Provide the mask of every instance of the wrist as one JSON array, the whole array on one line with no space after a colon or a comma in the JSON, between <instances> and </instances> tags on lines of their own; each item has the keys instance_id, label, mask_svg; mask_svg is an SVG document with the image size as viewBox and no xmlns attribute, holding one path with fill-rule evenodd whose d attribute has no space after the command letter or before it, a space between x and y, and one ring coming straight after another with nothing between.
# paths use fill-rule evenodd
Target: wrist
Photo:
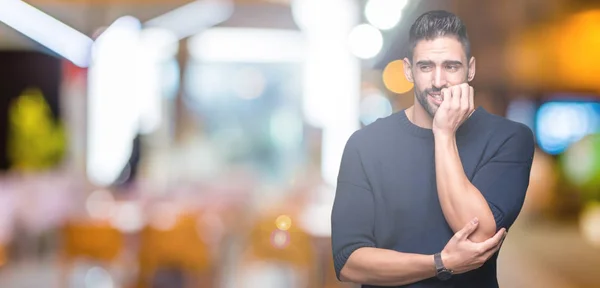
<instances>
[{"instance_id":1,"label":"wrist","mask_svg":"<svg viewBox=\"0 0 600 288\"><path fill-rule=\"evenodd\" d=\"M436 140L440 140L449 141L455 139L455 131L445 131L441 130L433 129L433 133Z\"/></svg>"},{"instance_id":2,"label":"wrist","mask_svg":"<svg viewBox=\"0 0 600 288\"><path fill-rule=\"evenodd\" d=\"M439 132L434 134L434 142L436 147L436 151L438 149L443 149L443 151L448 151L455 150L456 148L456 138L454 133L443 132Z\"/></svg>"},{"instance_id":3,"label":"wrist","mask_svg":"<svg viewBox=\"0 0 600 288\"><path fill-rule=\"evenodd\" d=\"M455 270L454 267L454 266L452 263L452 259L451 255L444 250L440 252L442 263L446 269L453 271Z\"/></svg>"}]
</instances>

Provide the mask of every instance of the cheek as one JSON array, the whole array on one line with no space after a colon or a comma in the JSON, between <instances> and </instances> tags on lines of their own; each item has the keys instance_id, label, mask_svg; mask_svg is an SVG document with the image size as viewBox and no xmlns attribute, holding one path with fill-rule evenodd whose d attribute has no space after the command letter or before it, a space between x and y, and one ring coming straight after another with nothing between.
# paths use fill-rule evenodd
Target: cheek
<instances>
[{"instance_id":1,"label":"cheek","mask_svg":"<svg viewBox=\"0 0 600 288\"><path fill-rule=\"evenodd\" d=\"M462 71L458 73L448 73L446 77L447 81L449 85L447 86L451 86L460 84L465 83L468 79L468 74L465 72L467 71Z\"/></svg>"},{"instance_id":2,"label":"cheek","mask_svg":"<svg viewBox=\"0 0 600 288\"><path fill-rule=\"evenodd\" d=\"M414 85L417 91L423 91L426 89L430 88L431 84L431 83L430 79L429 81L426 75L415 73L413 77L414 81Z\"/></svg>"}]
</instances>

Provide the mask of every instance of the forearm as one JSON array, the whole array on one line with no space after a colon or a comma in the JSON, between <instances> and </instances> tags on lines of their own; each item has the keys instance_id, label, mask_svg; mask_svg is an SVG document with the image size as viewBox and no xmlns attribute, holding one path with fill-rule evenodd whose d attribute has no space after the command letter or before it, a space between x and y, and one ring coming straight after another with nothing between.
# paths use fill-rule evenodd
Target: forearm
<instances>
[{"instance_id":1,"label":"forearm","mask_svg":"<svg viewBox=\"0 0 600 288\"><path fill-rule=\"evenodd\" d=\"M479 218L479 225L476 231L471 235L470 240L477 242L483 241L494 235L496 231L496 224L492 213L486 200L477 188L473 186L466 176L459 155L454 135L435 135L435 156L436 180L439 200L445 217L454 232L458 231L467 223L475 217Z\"/></svg>"},{"instance_id":2,"label":"forearm","mask_svg":"<svg viewBox=\"0 0 600 288\"><path fill-rule=\"evenodd\" d=\"M341 280L365 285L388 286L397 286L409 284L433 277L436 275L434 260L432 255L428 255L404 253L384 249L366 247L355 250L342 269L341 274Z\"/></svg>"}]
</instances>

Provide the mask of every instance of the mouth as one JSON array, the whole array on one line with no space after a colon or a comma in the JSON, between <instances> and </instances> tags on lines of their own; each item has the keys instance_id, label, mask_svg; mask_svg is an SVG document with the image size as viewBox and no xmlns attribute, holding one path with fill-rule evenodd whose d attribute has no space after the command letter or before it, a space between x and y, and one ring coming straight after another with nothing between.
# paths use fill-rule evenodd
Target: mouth
<instances>
[{"instance_id":1,"label":"mouth","mask_svg":"<svg viewBox=\"0 0 600 288\"><path fill-rule=\"evenodd\" d=\"M438 105L441 105L443 98L441 93L428 93L428 99L429 97L431 101Z\"/></svg>"}]
</instances>

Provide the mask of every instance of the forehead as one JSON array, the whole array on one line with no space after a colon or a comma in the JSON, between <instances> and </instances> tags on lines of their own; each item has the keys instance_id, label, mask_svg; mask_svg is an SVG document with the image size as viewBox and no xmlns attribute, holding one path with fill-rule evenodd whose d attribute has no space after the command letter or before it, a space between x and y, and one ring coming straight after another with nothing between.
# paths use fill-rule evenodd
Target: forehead
<instances>
[{"instance_id":1,"label":"forehead","mask_svg":"<svg viewBox=\"0 0 600 288\"><path fill-rule=\"evenodd\" d=\"M464 48L461 42L455 37L449 37L444 36L429 40L422 40L418 41L413 51L413 59L415 62L423 60L430 60L436 62L441 62L449 60L460 61L466 61L466 56Z\"/></svg>"}]
</instances>

